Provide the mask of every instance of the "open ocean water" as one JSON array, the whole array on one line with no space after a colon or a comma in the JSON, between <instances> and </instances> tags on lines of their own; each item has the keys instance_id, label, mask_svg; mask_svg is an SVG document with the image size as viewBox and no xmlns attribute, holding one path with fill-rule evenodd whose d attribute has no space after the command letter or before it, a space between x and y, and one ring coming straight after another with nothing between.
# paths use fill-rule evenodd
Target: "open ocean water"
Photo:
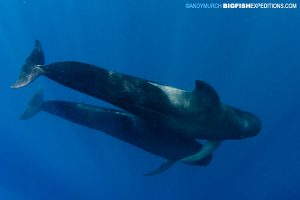
<instances>
[{"instance_id":1,"label":"open ocean water","mask_svg":"<svg viewBox=\"0 0 300 200\"><path fill-rule=\"evenodd\" d=\"M0 5L0 60L1 64L0 92L0 199L5 200L92 199L104 199L179 200L183 199L208 200L226 199L235 200L275 200L300 200L300 14L299 9L199 9L185 8L188 1L170 0L137 1L79 0L1 0ZM46 63L69 60L79 61L88 63L188 90L193 90L195 80L200 79L210 83L217 91L223 102L257 114L263 122L262 130L257 136L241 140L223 142L214 154L212 162L206 167L190 166L179 163L163 173L150 178L143 175L160 165L164 160L95 130L91 130L45 113L40 113L30 120L24 121L18 119L38 87L43 87L46 100L65 100L81 102L104 106L110 105L78 92L73 91L45 78L40 78L27 87L17 90L8 88L15 81L26 58L32 50L35 39L39 39L42 43L46 57Z\"/></svg>"}]
</instances>

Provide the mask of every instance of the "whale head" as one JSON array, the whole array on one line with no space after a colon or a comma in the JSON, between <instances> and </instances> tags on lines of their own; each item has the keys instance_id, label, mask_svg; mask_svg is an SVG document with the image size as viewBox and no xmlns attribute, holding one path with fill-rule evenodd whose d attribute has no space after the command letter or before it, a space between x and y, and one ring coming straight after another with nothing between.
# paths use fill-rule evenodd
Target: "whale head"
<instances>
[{"instance_id":1,"label":"whale head","mask_svg":"<svg viewBox=\"0 0 300 200\"><path fill-rule=\"evenodd\" d=\"M237 127L240 129L241 133L240 137L251 137L255 136L260 132L261 128L261 122L259 118L255 115L251 113L247 112L243 112L239 117L239 119L237 122Z\"/></svg>"},{"instance_id":2,"label":"whale head","mask_svg":"<svg viewBox=\"0 0 300 200\"><path fill-rule=\"evenodd\" d=\"M222 105L222 110L223 108L224 115L223 115L226 122L226 125L228 134L231 134L232 139L238 139L256 136L260 131L261 129L261 122L259 118L255 115L249 112L243 111L233 107L226 105Z\"/></svg>"}]
</instances>

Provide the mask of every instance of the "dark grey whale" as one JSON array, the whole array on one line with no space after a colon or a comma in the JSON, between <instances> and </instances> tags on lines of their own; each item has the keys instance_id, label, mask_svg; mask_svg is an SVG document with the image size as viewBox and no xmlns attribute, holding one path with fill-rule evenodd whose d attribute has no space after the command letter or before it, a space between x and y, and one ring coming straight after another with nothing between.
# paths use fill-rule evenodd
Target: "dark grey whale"
<instances>
[{"instance_id":1,"label":"dark grey whale","mask_svg":"<svg viewBox=\"0 0 300 200\"><path fill-rule=\"evenodd\" d=\"M190 162L183 160L190 156L202 151L201 150L205 147L194 139L178 135L171 134L163 130L159 130L150 123L139 118L134 115L124 111L100 107L92 105L65 101L43 101L43 91L39 90L30 101L26 110L20 118L24 120L29 119L39 112L43 111L83 126L103 132L109 135L131 144L153 154L161 157L167 159L167 162L163 164L160 168L149 173L146 175L155 175L167 169L174 163L180 161L187 164L192 165L206 166L210 163L212 155L210 154L195 162Z\"/></svg>"},{"instance_id":2,"label":"dark grey whale","mask_svg":"<svg viewBox=\"0 0 300 200\"><path fill-rule=\"evenodd\" d=\"M216 141L220 141L228 139L240 139L257 135L261 128L261 122L254 114L240 110L231 106L221 103L216 91L209 85L203 81L197 80L193 91L187 91L160 84L135 77L107 70L106 69L83 63L77 62L58 62L46 65L45 66L44 55L40 42L36 40L35 47L23 66L19 78L11 87L18 88L28 85L39 76L43 75L65 86L76 90L105 101L125 110L144 120L154 124L160 129L165 129L172 133L182 135L186 137Z\"/></svg>"}]
</instances>

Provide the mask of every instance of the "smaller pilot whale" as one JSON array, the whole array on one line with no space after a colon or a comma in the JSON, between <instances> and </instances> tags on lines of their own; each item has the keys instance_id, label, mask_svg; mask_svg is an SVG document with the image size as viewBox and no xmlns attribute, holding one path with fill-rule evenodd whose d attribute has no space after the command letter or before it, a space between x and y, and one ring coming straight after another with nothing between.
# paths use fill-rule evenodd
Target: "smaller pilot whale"
<instances>
[{"instance_id":1,"label":"smaller pilot whale","mask_svg":"<svg viewBox=\"0 0 300 200\"><path fill-rule=\"evenodd\" d=\"M145 175L154 175L162 172L170 167L176 162L182 162L191 165L200 165L205 166L209 164L211 160L213 149L211 150L212 145L209 143L204 146L194 139L168 133L164 130L159 130L151 124L131 114L124 111L99 107L87 104L63 101L43 101L43 90L39 90L32 98L27 108L20 118L24 120L29 119L39 112L43 111L89 128L101 131L109 135L131 144L153 154L167 159L168 160L157 169ZM190 158L201 153L201 159L198 155L196 161Z\"/></svg>"},{"instance_id":2,"label":"smaller pilot whale","mask_svg":"<svg viewBox=\"0 0 300 200\"><path fill-rule=\"evenodd\" d=\"M228 105L221 102L217 93L209 84L199 80L195 81L195 89L192 91L187 91L124 74L107 70L106 69L83 63L70 61L64 62L58 62L46 65L45 66L44 55L40 42L36 41L34 49L23 66L18 79L11 87L16 88L24 87L29 84L39 76L43 75L63 85L112 104L150 123L154 124L161 129L173 134L199 139L205 139L210 140L212 144L219 143L214 141L233 139L240 139L257 135L261 128L261 123L257 116L249 112L243 111Z\"/></svg>"}]
</instances>

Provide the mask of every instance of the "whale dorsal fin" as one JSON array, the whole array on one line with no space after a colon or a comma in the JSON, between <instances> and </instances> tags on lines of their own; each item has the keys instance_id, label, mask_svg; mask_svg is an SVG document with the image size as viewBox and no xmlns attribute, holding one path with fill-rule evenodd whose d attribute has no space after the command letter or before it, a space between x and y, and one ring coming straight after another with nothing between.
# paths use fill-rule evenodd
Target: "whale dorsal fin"
<instances>
[{"instance_id":1,"label":"whale dorsal fin","mask_svg":"<svg viewBox=\"0 0 300 200\"><path fill-rule=\"evenodd\" d=\"M200 80L196 80L195 83L195 88L193 92L195 96L201 103L206 105L207 106L219 106L220 104L220 100L218 95L214 88L212 86L205 82Z\"/></svg>"}]
</instances>

